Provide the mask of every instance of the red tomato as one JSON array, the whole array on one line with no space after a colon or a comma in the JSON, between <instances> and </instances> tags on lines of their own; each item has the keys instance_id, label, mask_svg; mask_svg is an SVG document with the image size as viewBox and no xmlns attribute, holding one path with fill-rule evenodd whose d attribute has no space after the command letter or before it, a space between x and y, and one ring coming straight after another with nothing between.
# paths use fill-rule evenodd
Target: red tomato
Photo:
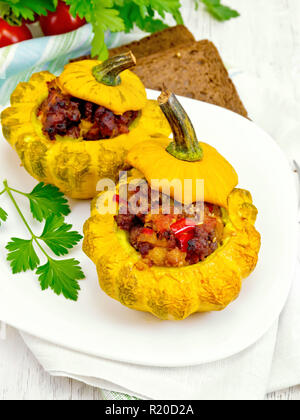
<instances>
[{"instance_id":1,"label":"red tomato","mask_svg":"<svg viewBox=\"0 0 300 420\"><path fill-rule=\"evenodd\" d=\"M27 27L26 25L16 26L9 25L6 21L1 18L0 19L0 48L16 43L20 42L25 40L32 39L32 35L30 31Z\"/></svg>"},{"instance_id":2,"label":"red tomato","mask_svg":"<svg viewBox=\"0 0 300 420\"><path fill-rule=\"evenodd\" d=\"M86 20L78 17L74 18L69 12L70 7L67 4L60 0L58 4L57 8L55 12L48 12L48 16L40 16L40 24L43 32L46 36L63 34L74 30L86 24Z\"/></svg>"}]
</instances>

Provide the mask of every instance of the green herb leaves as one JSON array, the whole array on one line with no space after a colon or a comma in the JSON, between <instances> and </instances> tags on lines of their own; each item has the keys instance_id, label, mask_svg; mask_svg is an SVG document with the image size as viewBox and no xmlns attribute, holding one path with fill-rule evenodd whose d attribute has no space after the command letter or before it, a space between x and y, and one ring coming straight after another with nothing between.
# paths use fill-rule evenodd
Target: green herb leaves
<instances>
[{"instance_id":1,"label":"green herb leaves","mask_svg":"<svg viewBox=\"0 0 300 420\"><path fill-rule=\"evenodd\" d=\"M165 29L167 26L162 20L154 17L155 13L151 6L148 6L136 4L139 2L124 1L123 4L117 7L121 17L124 22L125 28L125 32L128 33L133 29L135 25L146 32L154 32Z\"/></svg>"},{"instance_id":2,"label":"green herb leaves","mask_svg":"<svg viewBox=\"0 0 300 420\"><path fill-rule=\"evenodd\" d=\"M227 6L225 6L221 4L221 0L201 0L205 5L207 9L208 12L215 18L220 21L224 21L240 16L240 14L236 11Z\"/></svg>"},{"instance_id":3,"label":"green herb leaves","mask_svg":"<svg viewBox=\"0 0 300 420\"><path fill-rule=\"evenodd\" d=\"M33 240L26 240L18 238L12 238L6 247L7 250L9 251L7 259L10 263L12 270L13 274L15 274L29 270L33 270L37 268L40 263L40 261L34 249L33 244Z\"/></svg>"},{"instance_id":4,"label":"green herb leaves","mask_svg":"<svg viewBox=\"0 0 300 420\"><path fill-rule=\"evenodd\" d=\"M122 31L129 32L133 29L135 25L145 32L156 32L164 29L168 26L164 23L165 14L170 14L174 19L177 24L184 24L180 10L181 6L181 0L96 0L92 1L82 0L65 0L70 7L70 12L75 17L77 13L81 18L85 17L87 21L91 23L93 28L94 36L92 43L92 56L99 56L100 59L107 59L108 53L104 40L105 39L104 32L107 30L114 32ZM204 3L208 12L217 19L222 21L239 16L238 12L228 7L221 4L221 0L194 0L198 9L200 2Z\"/></svg>"},{"instance_id":5,"label":"green herb leaves","mask_svg":"<svg viewBox=\"0 0 300 420\"><path fill-rule=\"evenodd\" d=\"M41 285L42 290L45 290L50 287L57 295L63 294L66 299L74 300L76 301L78 297L78 292L80 289L79 285L77 281L84 278L84 274L79 266L79 262L74 259L62 260L58 260L48 259L47 263L37 269L36 274L39 275L39 281Z\"/></svg>"},{"instance_id":6,"label":"green herb leaves","mask_svg":"<svg viewBox=\"0 0 300 420\"><path fill-rule=\"evenodd\" d=\"M7 220L8 216L8 215L5 210L0 207L0 227L1 225L1 221L4 222Z\"/></svg>"},{"instance_id":7,"label":"green herb leaves","mask_svg":"<svg viewBox=\"0 0 300 420\"><path fill-rule=\"evenodd\" d=\"M183 21L180 11L181 4L180 0L96 0L92 1L82 0L65 0L70 7L70 13L75 17L77 13L81 18L85 17L88 22L92 24L94 34L94 38L92 42L92 56L97 56L101 59L106 59L109 55L104 41L105 37L105 31L117 32L121 31L130 32L136 24L142 31L151 32L155 32L168 27L163 21L155 16L156 11L163 19L167 13L172 15L177 24L181 24Z\"/></svg>"},{"instance_id":8,"label":"green herb leaves","mask_svg":"<svg viewBox=\"0 0 300 420\"><path fill-rule=\"evenodd\" d=\"M39 239L43 240L47 245L55 254L55 255L60 256L68 254L70 249L77 245L82 238L82 236L75 231L71 231L72 225L64 223L64 218L57 216L53 214L47 218L43 232Z\"/></svg>"},{"instance_id":9,"label":"green herb leaves","mask_svg":"<svg viewBox=\"0 0 300 420\"><path fill-rule=\"evenodd\" d=\"M31 239L12 238L6 247L8 251L7 259L10 263L12 271L14 274L31 270L36 270L42 290L50 288L57 294L63 294L66 299L77 300L80 288L78 281L83 279L84 275L77 260L73 259L59 260L53 259L48 253L42 245L43 242L56 256L63 256L68 254L70 250L79 243L82 237L78 232L72 230L72 225L65 223L63 215L69 214L70 210L67 201L63 195L56 187L41 183L36 186L31 193L25 193L9 187L6 180L4 183L5 190L0 194L7 193L15 207L31 236ZM12 192L20 194L28 198L30 203L30 207L33 217L39 221L45 220L44 229L40 236L35 235L12 194ZM36 250L39 250L47 260L46 264L40 266L40 260ZM0 207L0 219L4 221L7 219L7 213Z\"/></svg>"},{"instance_id":10,"label":"green herb leaves","mask_svg":"<svg viewBox=\"0 0 300 420\"><path fill-rule=\"evenodd\" d=\"M93 28L94 36L92 43L92 56L97 56L101 59L106 59L108 56L108 52L105 43L105 31L117 32L124 31L125 27L124 23L115 4L123 3L123 1L103 0L96 0L92 1L88 0L65 0L66 4L70 5L70 12L75 18L77 14L81 18L85 18L87 22L91 23Z\"/></svg>"},{"instance_id":11,"label":"green herb leaves","mask_svg":"<svg viewBox=\"0 0 300 420\"><path fill-rule=\"evenodd\" d=\"M166 14L170 14L177 24L184 24L180 10L182 5L180 0L64 0L66 4L70 6L70 13L75 17L85 18L92 25L94 36L92 43L92 56L98 56L102 61L108 57L108 52L105 43L105 31L117 32L122 31L129 32L133 29L135 25L145 32L156 32L165 29L167 26L164 21ZM27 19L34 20L35 14L40 15L46 15L48 11L55 11L57 6L58 0L8 0L4 1L0 1L0 12L13 15L15 19L22 21L22 18ZM196 9L199 9L199 4L202 3L206 6L206 10L215 18L220 21L224 21L239 16L239 13L227 6L222 5L220 0L195 0Z\"/></svg>"},{"instance_id":12,"label":"green herb leaves","mask_svg":"<svg viewBox=\"0 0 300 420\"><path fill-rule=\"evenodd\" d=\"M70 213L70 209L67 201L63 194L59 190L58 188L52 185L46 185L40 182L33 190L30 194L25 194L30 201L30 207L33 217L40 222L52 214L58 215L62 215L66 216Z\"/></svg>"},{"instance_id":13,"label":"green herb leaves","mask_svg":"<svg viewBox=\"0 0 300 420\"><path fill-rule=\"evenodd\" d=\"M53 0L5 0L5 2L10 8L13 13L16 17L20 17L25 19L34 20L35 14L40 15L46 15L48 10L51 11L55 11L55 5Z\"/></svg>"},{"instance_id":14,"label":"green herb leaves","mask_svg":"<svg viewBox=\"0 0 300 420\"><path fill-rule=\"evenodd\" d=\"M106 0L99 2L94 2L90 5L94 7L89 20L92 25L94 34L94 38L92 42L92 56L98 55L100 59L106 59L108 55L107 49L104 41L105 37L105 31L109 30L112 32L119 32L124 30L125 26L123 20L120 18L118 10L112 7L112 1L107 1Z\"/></svg>"}]
</instances>

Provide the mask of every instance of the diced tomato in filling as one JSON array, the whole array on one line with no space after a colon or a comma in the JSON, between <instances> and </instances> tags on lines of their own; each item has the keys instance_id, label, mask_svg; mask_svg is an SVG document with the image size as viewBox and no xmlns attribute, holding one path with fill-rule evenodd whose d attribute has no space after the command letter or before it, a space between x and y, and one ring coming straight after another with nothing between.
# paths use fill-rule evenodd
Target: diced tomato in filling
<instances>
[{"instance_id":1,"label":"diced tomato in filling","mask_svg":"<svg viewBox=\"0 0 300 420\"><path fill-rule=\"evenodd\" d=\"M153 229L146 228L142 228L144 229L141 231L142 234L147 235L153 235L154 233Z\"/></svg>"},{"instance_id":2,"label":"diced tomato in filling","mask_svg":"<svg viewBox=\"0 0 300 420\"><path fill-rule=\"evenodd\" d=\"M189 247L189 243L194 237L194 232L190 232L188 233L182 233L177 236L177 240L179 248L182 252L187 252Z\"/></svg>"},{"instance_id":3,"label":"diced tomato in filling","mask_svg":"<svg viewBox=\"0 0 300 420\"><path fill-rule=\"evenodd\" d=\"M151 215L151 204L150 199L151 195L150 188L144 198L148 201L148 213L135 215L131 214L118 214L115 218L117 224L119 228L128 232L130 244L138 251L140 252L144 260L149 266L156 265L161 266L178 267L196 264L206 258L214 252L222 241L224 225L222 218L220 207L214 205L209 203L204 203L204 221L200 225L196 218L184 213L178 214L174 210L178 203L171 201L170 214L162 214L162 194L157 204L159 209L159 214ZM128 198L128 207L130 212L130 198L133 193L129 193Z\"/></svg>"},{"instance_id":4,"label":"diced tomato in filling","mask_svg":"<svg viewBox=\"0 0 300 420\"><path fill-rule=\"evenodd\" d=\"M42 124L44 134L50 138L50 140L55 140L56 135L67 136L74 138L84 137L82 139L91 141L96 140L113 138L119 135L128 133L130 124L138 117L138 111L129 111L121 115L117 115L108 109L91 102L85 101L71 96L62 92L55 80L48 83L49 94L38 109L38 116Z\"/></svg>"},{"instance_id":5,"label":"diced tomato in filling","mask_svg":"<svg viewBox=\"0 0 300 420\"><path fill-rule=\"evenodd\" d=\"M197 225L196 221L187 218L183 218L178 221L170 226L172 232L177 236L185 233L194 231L196 225Z\"/></svg>"}]
</instances>

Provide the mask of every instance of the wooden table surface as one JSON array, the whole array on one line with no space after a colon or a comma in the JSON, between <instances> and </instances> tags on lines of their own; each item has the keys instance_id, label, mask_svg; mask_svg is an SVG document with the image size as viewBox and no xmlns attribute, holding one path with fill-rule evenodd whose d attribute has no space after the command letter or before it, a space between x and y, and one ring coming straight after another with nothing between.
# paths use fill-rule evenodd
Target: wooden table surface
<instances>
[{"instance_id":1,"label":"wooden table surface","mask_svg":"<svg viewBox=\"0 0 300 420\"><path fill-rule=\"evenodd\" d=\"M264 80L280 85L284 93L300 103L300 0L223 0L223 3L230 5L240 11L241 17L226 23L219 23L214 20L205 12L195 12L192 8L185 10L184 14L186 25L192 29L197 39L209 38L217 45L226 64L236 68L243 69ZM7 328L6 340L0 340L0 400L7 399L70 399L74 400L97 399L102 399L101 391L70 379L50 377L39 365L33 356L26 347L17 331L12 328ZM300 400L300 386L268 395L266 399ZM184 5L192 4L192 0L183 0Z\"/></svg>"}]
</instances>

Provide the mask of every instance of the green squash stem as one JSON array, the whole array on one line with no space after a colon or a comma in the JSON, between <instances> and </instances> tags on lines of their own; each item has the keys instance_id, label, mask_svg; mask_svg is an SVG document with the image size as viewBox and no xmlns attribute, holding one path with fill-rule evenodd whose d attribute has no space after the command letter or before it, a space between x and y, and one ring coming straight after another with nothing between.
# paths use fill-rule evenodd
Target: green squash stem
<instances>
[{"instance_id":1,"label":"green squash stem","mask_svg":"<svg viewBox=\"0 0 300 420\"><path fill-rule=\"evenodd\" d=\"M110 58L100 64L96 66L92 69L92 73L96 80L100 83L104 84L108 86L117 86L121 84L121 80L120 73L135 66L136 64L136 60L134 56L130 50L129 52Z\"/></svg>"},{"instance_id":2,"label":"green squash stem","mask_svg":"<svg viewBox=\"0 0 300 420\"><path fill-rule=\"evenodd\" d=\"M198 141L192 122L174 94L168 91L163 91L158 100L158 102L164 114L169 122L173 132L174 140L167 148L166 151L176 158L183 161L194 162L202 160L203 156L203 150Z\"/></svg>"}]
</instances>

